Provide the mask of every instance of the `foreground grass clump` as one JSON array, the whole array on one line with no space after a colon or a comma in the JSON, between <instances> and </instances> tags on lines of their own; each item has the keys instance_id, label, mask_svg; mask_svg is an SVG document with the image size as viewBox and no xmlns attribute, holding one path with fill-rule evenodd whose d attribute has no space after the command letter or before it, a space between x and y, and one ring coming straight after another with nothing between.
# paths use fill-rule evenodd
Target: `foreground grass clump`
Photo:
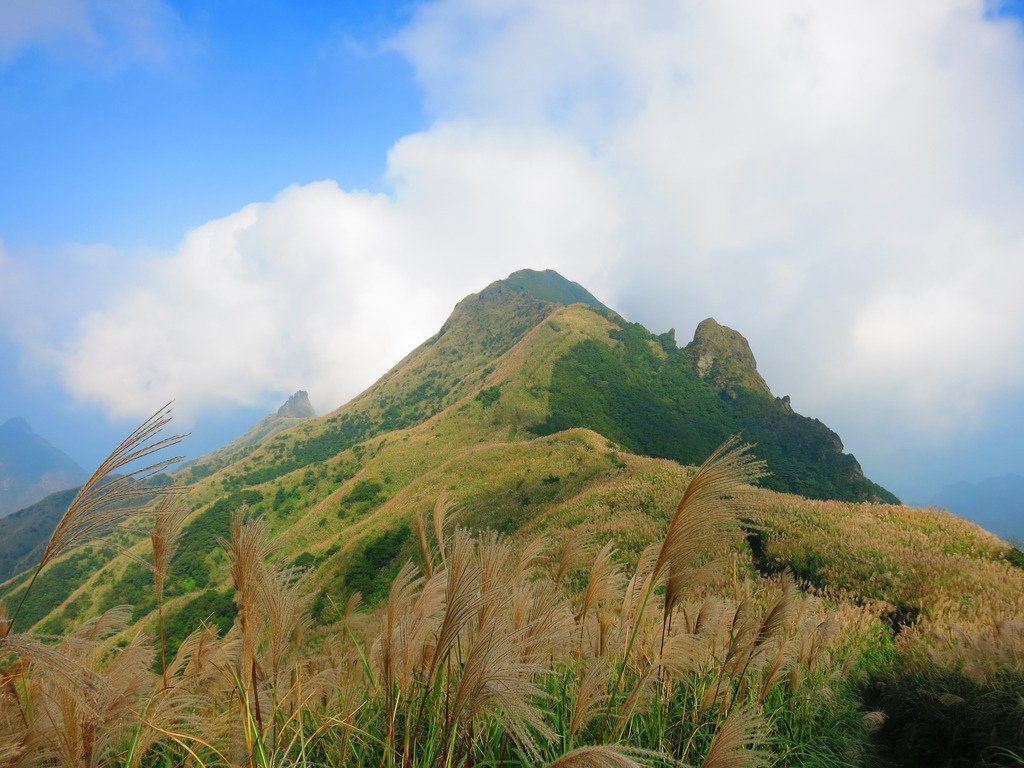
<instances>
[{"instance_id":1,"label":"foreground grass clump","mask_svg":"<svg viewBox=\"0 0 1024 768\"><path fill-rule=\"evenodd\" d=\"M913 766L1021 765L1024 744L1024 573L1014 564L1016 550L971 523L941 510L814 501L782 496L767 500L753 515L758 527L749 537L757 566L769 574L787 567L833 601L871 605L890 627L862 654L860 690L866 707L886 713L873 736L890 764Z\"/></svg>"}]
</instances>

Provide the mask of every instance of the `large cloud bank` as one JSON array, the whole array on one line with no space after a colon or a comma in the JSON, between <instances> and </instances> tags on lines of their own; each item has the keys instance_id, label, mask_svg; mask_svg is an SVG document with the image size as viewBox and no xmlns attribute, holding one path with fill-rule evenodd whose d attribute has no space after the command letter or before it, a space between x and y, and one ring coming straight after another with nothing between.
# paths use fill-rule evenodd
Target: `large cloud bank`
<instances>
[{"instance_id":1,"label":"large cloud bank","mask_svg":"<svg viewBox=\"0 0 1024 768\"><path fill-rule=\"evenodd\" d=\"M87 315L81 324L79 337L61 359L67 384L77 396L101 403L115 416L140 416L168 399L177 398L179 412L190 418L206 407L269 404L297 388L308 388L319 410L334 408L370 382L441 325L455 300L527 262L577 273L592 260L608 262L615 237L617 207L607 182L578 149L555 138L484 135L463 128L439 126L427 134L408 137L393 148L389 158L391 195L344 191L331 181L285 189L271 203L255 204L191 231L174 255L152 261L144 277L109 306Z\"/></svg>"},{"instance_id":2,"label":"large cloud bank","mask_svg":"<svg viewBox=\"0 0 1024 768\"><path fill-rule=\"evenodd\" d=\"M321 408L338 405L435 329L456 299L521 266L553 267L586 284L633 319L683 331L710 314L748 335L769 383L803 411L820 415L863 444L899 428L948 437L983 421L989 400L1024 390L1024 304L1018 296L1024 281L1024 39L1018 23L988 17L983 2L940 0L822 3L815 0L594 3L570 0L447 0L422 7L391 44L411 60L437 123L393 147L381 195L341 190L330 182L295 188L190 232L177 252L153 263L144 282L86 318L61 361L71 391L121 414L142 414L171 394L192 411L222 403L263 403L289 389L307 385Z\"/></svg>"}]
</instances>

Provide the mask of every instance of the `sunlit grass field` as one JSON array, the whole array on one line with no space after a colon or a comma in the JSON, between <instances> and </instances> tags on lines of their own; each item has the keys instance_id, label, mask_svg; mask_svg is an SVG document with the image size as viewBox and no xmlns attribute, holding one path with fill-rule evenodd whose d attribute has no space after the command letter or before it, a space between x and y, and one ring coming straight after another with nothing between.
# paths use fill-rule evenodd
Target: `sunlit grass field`
<instances>
[{"instance_id":1,"label":"sunlit grass field","mask_svg":"<svg viewBox=\"0 0 1024 768\"><path fill-rule=\"evenodd\" d=\"M579 430L518 443L479 443L427 471L417 470L418 438L410 435L406 452L363 447L359 471L339 483L299 474L293 496L286 478L191 509L173 494L133 515L127 496L69 510L70 526L129 524L99 549L56 547L32 588L44 590L62 563L99 571L46 621L19 606L29 577L8 586L4 627L0 758L12 765L195 765L516 766L1016 764L1021 753L1022 572L1016 551L980 529L941 511L805 500L752 487L762 468L739 444L728 444L700 470L626 454L595 433ZM135 556L109 572L102 549L119 541ZM344 536L332 536L316 521L347 518ZM98 618L76 621L75 599L85 600ZM290 520L289 502L316 513ZM353 459L342 455L323 474Z\"/></svg>"}]
</instances>

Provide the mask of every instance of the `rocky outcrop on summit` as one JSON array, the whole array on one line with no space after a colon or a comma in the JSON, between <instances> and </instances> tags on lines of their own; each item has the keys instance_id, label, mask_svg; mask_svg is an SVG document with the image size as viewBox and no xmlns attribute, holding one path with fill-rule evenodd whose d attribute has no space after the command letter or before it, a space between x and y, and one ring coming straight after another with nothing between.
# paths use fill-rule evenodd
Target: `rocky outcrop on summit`
<instances>
[{"instance_id":1,"label":"rocky outcrop on summit","mask_svg":"<svg viewBox=\"0 0 1024 768\"><path fill-rule=\"evenodd\" d=\"M316 413L311 404L306 391L300 390L292 395L276 412L265 417L243 435L222 448L184 465L179 471L188 480L194 480L208 475L248 455L265 442L285 430L316 417Z\"/></svg>"},{"instance_id":2,"label":"rocky outcrop on summit","mask_svg":"<svg viewBox=\"0 0 1024 768\"><path fill-rule=\"evenodd\" d=\"M735 400L739 387L772 396L770 389L756 369L756 362L748 342L739 332L720 324L713 318L707 318L698 325L692 341L686 348L700 377L711 384L718 391Z\"/></svg>"},{"instance_id":3,"label":"rocky outcrop on summit","mask_svg":"<svg viewBox=\"0 0 1024 768\"><path fill-rule=\"evenodd\" d=\"M673 331L655 336L640 324L630 323L617 316L601 318L613 326L606 343L595 336L572 347L556 364L551 378L548 417L533 428L542 435L574 428L592 429L634 453L671 459L684 464L701 464L716 446L731 435L738 434L755 445L754 454L766 461L770 475L761 482L765 487L819 499L899 503L894 495L866 478L855 457L845 453L838 435L818 420L795 413L788 398L776 398L758 372L750 346L742 335L709 317L698 325L692 344L678 349Z\"/></svg>"},{"instance_id":4,"label":"rocky outcrop on summit","mask_svg":"<svg viewBox=\"0 0 1024 768\"><path fill-rule=\"evenodd\" d=\"M276 415L279 417L296 418L300 419L315 418L317 415L309 399L307 391L299 390L290 397L278 410Z\"/></svg>"}]
</instances>

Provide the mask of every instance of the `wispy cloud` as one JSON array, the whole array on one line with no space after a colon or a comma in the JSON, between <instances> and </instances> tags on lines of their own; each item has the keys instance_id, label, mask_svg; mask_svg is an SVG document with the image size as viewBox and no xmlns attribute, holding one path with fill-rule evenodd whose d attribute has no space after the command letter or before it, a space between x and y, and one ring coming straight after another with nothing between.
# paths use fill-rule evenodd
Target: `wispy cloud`
<instances>
[{"instance_id":1,"label":"wispy cloud","mask_svg":"<svg viewBox=\"0 0 1024 768\"><path fill-rule=\"evenodd\" d=\"M10 62L34 48L40 48L58 56L87 56L109 64L131 60L166 61L182 31L180 19L172 8L160 0L5 0L0 6L0 65Z\"/></svg>"}]
</instances>

